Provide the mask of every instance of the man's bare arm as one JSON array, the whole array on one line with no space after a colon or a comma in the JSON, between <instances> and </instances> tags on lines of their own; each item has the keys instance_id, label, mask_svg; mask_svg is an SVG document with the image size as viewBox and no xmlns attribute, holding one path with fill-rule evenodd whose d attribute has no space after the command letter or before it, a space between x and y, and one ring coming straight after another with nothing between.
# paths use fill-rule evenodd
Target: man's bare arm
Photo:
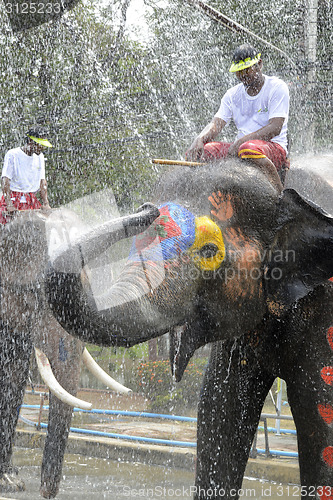
<instances>
[{"instance_id":1,"label":"man's bare arm","mask_svg":"<svg viewBox=\"0 0 333 500\"><path fill-rule=\"evenodd\" d=\"M47 192L47 181L44 179L43 178L40 182L40 191L42 202L42 209L49 209L51 208L49 204Z\"/></svg>"},{"instance_id":2,"label":"man's bare arm","mask_svg":"<svg viewBox=\"0 0 333 500\"><path fill-rule=\"evenodd\" d=\"M4 196L7 207L7 211L9 212L11 211L15 211L16 209L13 204L11 198L10 180L9 178L5 176L1 178L1 184L3 195Z\"/></svg>"},{"instance_id":3,"label":"man's bare arm","mask_svg":"<svg viewBox=\"0 0 333 500\"><path fill-rule=\"evenodd\" d=\"M204 145L209 142L214 140L222 130L226 124L226 122L220 118L214 117L212 121L206 126L196 138L193 142L188 150L185 155L186 159L194 161L201 159L204 151Z\"/></svg>"}]
</instances>

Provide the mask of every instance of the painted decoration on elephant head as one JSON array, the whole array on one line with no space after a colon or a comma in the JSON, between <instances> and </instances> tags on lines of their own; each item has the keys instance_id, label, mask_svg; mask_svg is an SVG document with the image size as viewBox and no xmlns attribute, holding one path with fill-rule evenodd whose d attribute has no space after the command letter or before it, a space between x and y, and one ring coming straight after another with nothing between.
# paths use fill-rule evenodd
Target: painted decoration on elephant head
<instances>
[{"instance_id":1,"label":"painted decoration on elephant head","mask_svg":"<svg viewBox=\"0 0 333 500\"><path fill-rule=\"evenodd\" d=\"M216 223L206 216L196 217L185 208L174 203L169 203L160 207L160 215L146 231L134 238L129 258L130 261L142 261L147 260L156 262L161 260L169 261L178 257L188 251L190 256L198 267L203 270L212 271L217 269L225 257L225 247L223 237L220 229Z\"/></svg>"},{"instance_id":2,"label":"painted decoration on elephant head","mask_svg":"<svg viewBox=\"0 0 333 500\"><path fill-rule=\"evenodd\" d=\"M333 366L325 366L321 371L321 376L324 381L327 385L333 385Z\"/></svg>"},{"instance_id":3,"label":"painted decoration on elephant head","mask_svg":"<svg viewBox=\"0 0 333 500\"><path fill-rule=\"evenodd\" d=\"M325 462L329 467L333 467L333 446L327 446L323 451L322 455Z\"/></svg>"},{"instance_id":4,"label":"painted decoration on elephant head","mask_svg":"<svg viewBox=\"0 0 333 500\"><path fill-rule=\"evenodd\" d=\"M176 257L181 253L185 251L194 243L195 237L195 218L193 214L185 208L174 203L169 203L159 207L160 215L146 231L135 237L132 246L129 257L129 261L146 260L158 261L161 260L169 260Z\"/></svg>"},{"instance_id":5,"label":"painted decoration on elephant head","mask_svg":"<svg viewBox=\"0 0 333 500\"><path fill-rule=\"evenodd\" d=\"M218 269L225 258L225 246L221 230L214 221L204 215L203 217L196 217L195 222L195 240L190 249L190 254L195 264L201 269L207 271L213 271Z\"/></svg>"},{"instance_id":6,"label":"painted decoration on elephant head","mask_svg":"<svg viewBox=\"0 0 333 500\"><path fill-rule=\"evenodd\" d=\"M226 221L232 218L234 211L231 194L226 194L219 192L213 192L211 196L208 197L208 199L215 208L211 210L211 214L215 216L218 219L222 221Z\"/></svg>"},{"instance_id":7,"label":"painted decoration on elephant head","mask_svg":"<svg viewBox=\"0 0 333 500\"><path fill-rule=\"evenodd\" d=\"M320 500L333 500L333 490L331 486L319 486L317 489L317 493Z\"/></svg>"}]
</instances>

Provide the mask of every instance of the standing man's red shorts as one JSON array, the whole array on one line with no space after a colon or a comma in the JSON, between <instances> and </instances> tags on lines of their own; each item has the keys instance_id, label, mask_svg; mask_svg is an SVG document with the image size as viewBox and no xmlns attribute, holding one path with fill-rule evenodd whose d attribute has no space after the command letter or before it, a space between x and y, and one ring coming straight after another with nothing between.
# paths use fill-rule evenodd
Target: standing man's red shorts
<instances>
[{"instance_id":1,"label":"standing man's red shorts","mask_svg":"<svg viewBox=\"0 0 333 500\"><path fill-rule=\"evenodd\" d=\"M34 193L27 193L17 192L11 191L11 199L14 206L17 210L22 210L37 209L41 208L41 204ZM0 200L0 223L3 224L9 223L11 219L4 214L7 210L7 206L3 195Z\"/></svg>"},{"instance_id":2,"label":"standing man's red shorts","mask_svg":"<svg viewBox=\"0 0 333 500\"><path fill-rule=\"evenodd\" d=\"M257 159L268 157L272 162L279 172L286 161L286 152L284 148L278 144L270 141L256 140L250 140L245 142L239 147L238 156L243 159L250 158L248 159ZM223 158L225 158L232 143L218 142L211 142L204 145L204 154L203 159L208 160Z\"/></svg>"}]
</instances>

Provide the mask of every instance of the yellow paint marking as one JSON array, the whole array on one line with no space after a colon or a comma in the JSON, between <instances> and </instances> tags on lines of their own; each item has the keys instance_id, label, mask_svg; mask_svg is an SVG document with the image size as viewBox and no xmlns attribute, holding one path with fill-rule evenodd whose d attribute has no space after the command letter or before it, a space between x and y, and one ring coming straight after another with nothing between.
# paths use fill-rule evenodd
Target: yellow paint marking
<instances>
[{"instance_id":1,"label":"yellow paint marking","mask_svg":"<svg viewBox=\"0 0 333 500\"><path fill-rule=\"evenodd\" d=\"M219 268L225 257L225 246L221 230L216 223L206 216L201 217L196 217L195 222L195 240L190 249L190 255L197 266L202 270L213 271ZM215 254L206 258L199 253L207 245L217 246L217 250Z\"/></svg>"}]
</instances>

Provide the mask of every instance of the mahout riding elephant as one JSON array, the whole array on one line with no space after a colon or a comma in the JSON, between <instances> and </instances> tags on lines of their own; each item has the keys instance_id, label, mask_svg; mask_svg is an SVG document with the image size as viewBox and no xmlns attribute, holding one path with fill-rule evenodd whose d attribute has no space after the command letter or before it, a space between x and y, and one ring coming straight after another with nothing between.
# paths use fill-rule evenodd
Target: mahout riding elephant
<instances>
[{"instance_id":1,"label":"mahout riding elephant","mask_svg":"<svg viewBox=\"0 0 333 500\"><path fill-rule=\"evenodd\" d=\"M211 358L205 375L198 411L198 438L195 498L238 498L234 493L241 488L244 472L264 401L275 378L280 377L286 381L289 401L297 429L301 483L303 498L327 498L327 490L333 483L333 283L329 281L333 273L333 231L332 216L291 188L280 193L273 187L265 173L250 164L231 159L224 162L193 168L180 166L164 174L156 188L156 201L160 213L149 229L135 237L126 265L117 279L101 294L95 293L93 283L82 280L82 270L101 248L127 237L129 225L128 218L120 219L97 232L89 233L72 244L61 247L51 260L48 273L47 294L53 313L66 330L86 341L108 346L114 345L131 346L170 331L170 360L175 379L180 380L190 358L198 347L212 342ZM300 162L300 188L309 174L305 157ZM318 188L332 193L332 185L318 173Z\"/></svg>"},{"instance_id":2,"label":"mahout riding elephant","mask_svg":"<svg viewBox=\"0 0 333 500\"><path fill-rule=\"evenodd\" d=\"M67 210L53 211L49 214L31 210L19 214L15 220L0 229L1 308L0 321L1 334L0 349L0 491L13 491L24 489L24 484L19 478L11 463L12 450L15 430L18 418L18 411L22 402L28 375L30 357L33 347L36 349L37 361L43 378L50 388L49 415L48 432L44 448L41 477L41 494L46 498L54 498L58 492L64 456L72 415L73 406L89 409L92 405L75 397L78 388L81 360L91 367L92 361L82 342L68 334L55 319L45 299L44 284L46 267L50 253L62 240L63 234L58 230L59 220L62 227L70 225L69 233L82 230L82 222L72 213ZM113 380L104 373L104 383L119 391L128 392L121 385L113 385ZM94 365L92 371L99 372Z\"/></svg>"}]
</instances>

